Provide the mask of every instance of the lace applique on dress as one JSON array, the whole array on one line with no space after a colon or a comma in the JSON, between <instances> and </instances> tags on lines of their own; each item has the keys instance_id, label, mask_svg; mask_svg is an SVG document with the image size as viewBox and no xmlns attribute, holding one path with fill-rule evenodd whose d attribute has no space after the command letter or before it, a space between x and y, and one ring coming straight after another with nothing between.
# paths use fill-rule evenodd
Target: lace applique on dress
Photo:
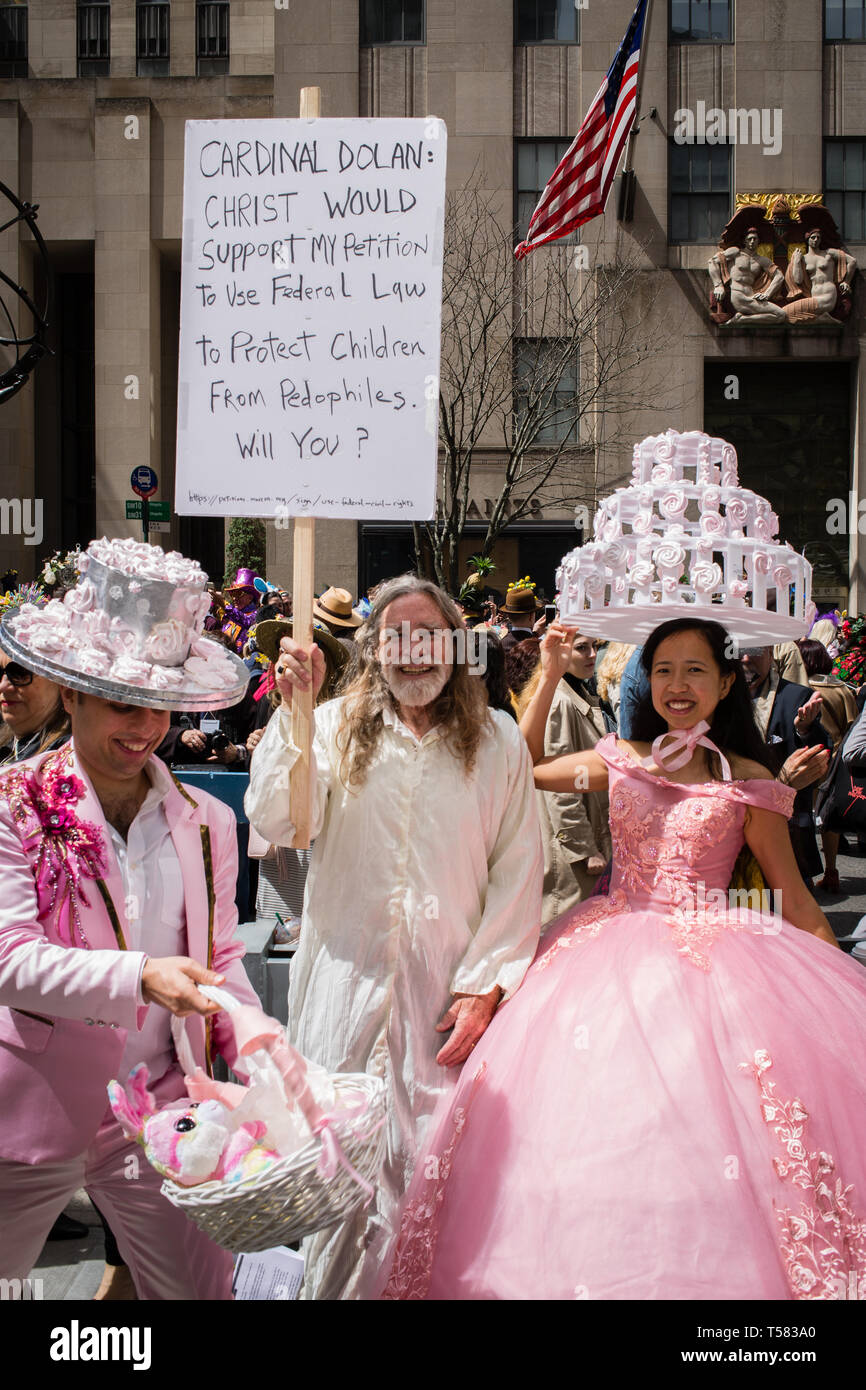
<instances>
[{"instance_id":1,"label":"lace applique on dress","mask_svg":"<svg viewBox=\"0 0 866 1390\"><path fill-rule=\"evenodd\" d=\"M429 1176L430 1187L427 1195L409 1203L404 1210L392 1268L387 1285L381 1296L384 1301L418 1301L426 1299L429 1288L437 1240L437 1219L444 1200L455 1154L466 1124L470 1108L487 1069L486 1061L480 1066L473 1079L465 1103L452 1111L452 1131L448 1145L440 1155L430 1154L421 1162L435 1164L435 1171Z\"/></svg>"},{"instance_id":2,"label":"lace applique on dress","mask_svg":"<svg viewBox=\"0 0 866 1390\"><path fill-rule=\"evenodd\" d=\"M835 1159L824 1151L807 1152L802 1138L809 1114L798 1097L786 1102L775 1097L775 1084L764 1075L774 1064L768 1052L759 1049L751 1063L740 1063L740 1069L753 1073L759 1088L763 1118L773 1129L786 1154L772 1159L777 1175L808 1194L796 1214L773 1203L780 1226L780 1245L790 1288L795 1299L812 1300L835 1300L858 1296L866 1284L866 1222L857 1216L852 1205L853 1186L843 1187L841 1178L835 1177Z\"/></svg>"},{"instance_id":3,"label":"lace applique on dress","mask_svg":"<svg viewBox=\"0 0 866 1390\"><path fill-rule=\"evenodd\" d=\"M610 917L629 910L629 903L625 893L620 889L615 889L608 895L590 899L578 909L578 914L573 926L561 934L542 955L535 960L532 969L536 971L546 969L559 951L575 947L582 941L596 936Z\"/></svg>"}]
</instances>

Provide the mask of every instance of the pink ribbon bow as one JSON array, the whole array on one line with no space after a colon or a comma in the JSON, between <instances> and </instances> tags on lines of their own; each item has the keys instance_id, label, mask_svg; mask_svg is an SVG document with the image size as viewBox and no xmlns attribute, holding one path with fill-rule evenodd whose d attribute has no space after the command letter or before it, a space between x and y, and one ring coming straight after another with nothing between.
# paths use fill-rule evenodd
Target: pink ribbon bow
<instances>
[{"instance_id":1,"label":"pink ribbon bow","mask_svg":"<svg viewBox=\"0 0 866 1390\"><path fill-rule=\"evenodd\" d=\"M730 765L722 752L706 735L710 725L703 719L691 729L667 731L656 738L652 745L651 756L642 760L645 766L650 767L654 764L668 771L675 771L686 765L693 755L696 747L700 745L717 754L721 762L724 780L732 780ZM661 745L666 740L671 740L666 749L662 749Z\"/></svg>"}]
</instances>

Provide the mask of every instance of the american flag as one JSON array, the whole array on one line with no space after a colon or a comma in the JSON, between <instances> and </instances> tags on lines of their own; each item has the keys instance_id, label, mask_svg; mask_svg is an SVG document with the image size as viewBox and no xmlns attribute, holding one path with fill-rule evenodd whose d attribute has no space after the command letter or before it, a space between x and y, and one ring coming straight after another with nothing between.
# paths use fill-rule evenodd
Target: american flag
<instances>
[{"instance_id":1,"label":"american flag","mask_svg":"<svg viewBox=\"0 0 866 1390\"><path fill-rule=\"evenodd\" d=\"M642 41L648 0L640 0L607 74L574 140L553 173L530 220L527 236L515 249L515 257L520 260L539 245L562 238L603 211L621 152L634 120Z\"/></svg>"}]
</instances>

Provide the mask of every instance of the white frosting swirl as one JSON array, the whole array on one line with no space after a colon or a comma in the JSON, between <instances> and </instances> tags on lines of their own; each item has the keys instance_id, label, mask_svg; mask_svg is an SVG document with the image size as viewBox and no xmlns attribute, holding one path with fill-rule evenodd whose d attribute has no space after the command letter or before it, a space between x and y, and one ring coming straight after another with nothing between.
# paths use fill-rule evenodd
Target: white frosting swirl
<instances>
[{"instance_id":1,"label":"white frosting swirl","mask_svg":"<svg viewBox=\"0 0 866 1390\"><path fill-rule=\"evenodd\" d=\"M683 546L674 540L668 539L657 546L654 552L655 563L660 572L664 570L676 571L677 575L682 572L687 556L686 551Z\"/></svg>"},{"instance_id":2,"label":"white frosting swirl","mask_svg":"<svg viewBox=\"0 0 866 1390\"><path fill-rule=\"evenodd\" d=\"M106 676L112 665L112 660L110 655L93 647L78 650L75 663L78 670L82 673L96 677Z\"/></svg>"},{"instance_id":3,"label":"white frosting swirl","mask_svg":"<svg viewBox=\"0 0 866 1390\"><path fill-rule=\"evenodd\" d=\"M88 579L83 579L77 586L66 594L63 600L65 607L78 614L85 614L93 607L96 591L94 584Z\"/></svg>"},{"instance_id":4,"label":"white frosting swirl","mask_svg":"<svg viewBox=\"0 0 866 1390\"><path fill-rule=\"evenodd\" d=\"M690 575L690 582L696 593L707 594L719 588L723 580L723 573L721 567L715 562L700 560L692 567Z\"/></svg>"},{"instance_id":5,"label":"white frosting swirl","mask_svg":"<svg viewBox=\"0 0 866 1390\"><path fill-rule=\"evenodd\" d=\"M189 642L189 628L175 617L157 624L153 627L145 643L143 656L152 662L172 666L179 665L187 654Z\"/></svg>"},{"instance_id":6,"label":"white frosting swirl","mask_svg":"<svg viewBox=\"0 0 866 1390\"><path fill-rule=\"evenodd\" d=\"M137 687L148 687L151 669L150 663L138 660L126 655L122 655L116 658L112 664L109 673L109 679L114 682L131 685Z\"/></svg>"},{"instance_id":7,"label":"white frosting swirl","mask_svg":"<svg viewBox=\"0 0 866 1390\"><path fill-rule=\"evenodd\" d=\"M228 659L194 657L187 658L183 669L189 678L206 689L230 689L238 682L233 665Z\"/></svg>"}]
</instances>

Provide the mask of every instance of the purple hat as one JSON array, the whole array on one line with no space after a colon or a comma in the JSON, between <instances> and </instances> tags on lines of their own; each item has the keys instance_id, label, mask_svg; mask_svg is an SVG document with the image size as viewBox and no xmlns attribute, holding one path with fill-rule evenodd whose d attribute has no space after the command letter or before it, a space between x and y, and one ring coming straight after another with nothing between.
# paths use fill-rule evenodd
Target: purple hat
<instances>
[{"instance_id":1,"label":"purple hat","mask_svg":"<svg viewBox=\"0 0 866 1390\"><path fill-rule=\"evenodd\" d=\"M238 569L234 583L229 586L225 586L223 592L229 594L246 590L256 593L255 579L259 576L250 568L243 567Z\"/></svg>"}]
</instances>

